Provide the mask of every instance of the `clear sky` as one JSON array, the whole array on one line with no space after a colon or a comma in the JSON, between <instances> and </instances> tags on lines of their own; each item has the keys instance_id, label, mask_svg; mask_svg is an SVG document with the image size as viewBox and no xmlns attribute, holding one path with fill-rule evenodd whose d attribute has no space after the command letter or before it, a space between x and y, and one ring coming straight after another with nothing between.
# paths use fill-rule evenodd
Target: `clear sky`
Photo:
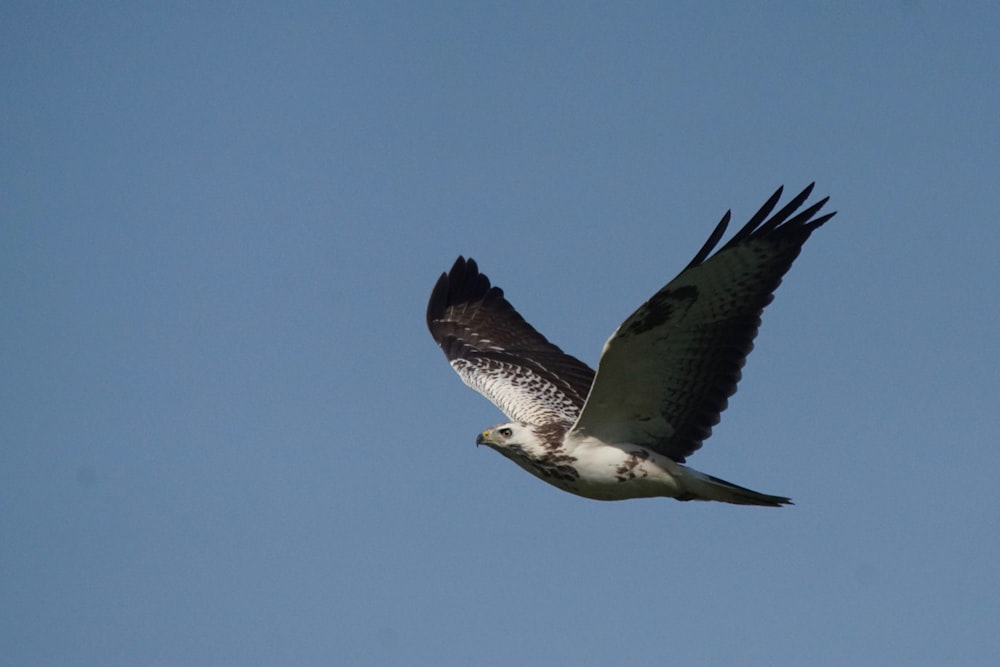
<instances>
[{"instance_id":1,"label":"clear sky","mask_svg":"<svg viewBox=\"0 0 1000 667\"><path fill-rule=\"evenodd\" d=\"M0 654L9 665L794 665L1000 664L1000 444L1000 227L996 215L1000 162L1000 11L995 3L196 3L2 3L0 17ZM604 340L628 314L686 264L727 209L744 222L780 183L795 191L812 180L840 214L811 239L768 312L738 394L692 466L751 488L792 497L797 505L779 510L657 499L604 504L560 493L473 440L503 416L455 377L424 327L424 309L432 284L459 254L472 255L530 322L567 351L594 365Z\"/></svg>"}]
</instances>

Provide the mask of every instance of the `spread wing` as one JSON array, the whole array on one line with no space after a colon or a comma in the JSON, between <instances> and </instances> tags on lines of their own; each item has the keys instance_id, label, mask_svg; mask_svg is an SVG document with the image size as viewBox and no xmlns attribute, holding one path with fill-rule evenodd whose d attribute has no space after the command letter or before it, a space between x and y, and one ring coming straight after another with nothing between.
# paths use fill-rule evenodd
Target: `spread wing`
<instances>
[{"instance_id":1,"label":"spread wing","mask_svg":"<svg viewBox=\"0 0 1000 667\"><path fill-rule=\"evenodd\" d=\"M781 187L737 234L715 254L708 257L724 233L731 215L728 211L700 251L683 271L647 301L621 325L605 344L595 381L574 430L610 442L627 442L643 445L682 463L712 432L736 387L760 326L762 310L773 300L773 294L811 233L835 214L814 217L827 202L826 198L798 212L812 190L812 184L768 219L780 198Z\"/></svg>"},{"instance_id":2,"label":"spread wing","mask_svg":"<svg viewBox=\"0 0 1000 667\"><path fill-rule=\"evenodd\" d=\"M491 286L489 279L479 272L475 260L459 257L450 271L439 278L432 292L427 309L427 323L432 335L444 352L451 365L466 384L485 396L512 420L526 424L541 425L556 422L574 422L582 408L594 376L594 370L551 343L523 319L505 298L500 288Z\"/></svg>"}]
</instances>

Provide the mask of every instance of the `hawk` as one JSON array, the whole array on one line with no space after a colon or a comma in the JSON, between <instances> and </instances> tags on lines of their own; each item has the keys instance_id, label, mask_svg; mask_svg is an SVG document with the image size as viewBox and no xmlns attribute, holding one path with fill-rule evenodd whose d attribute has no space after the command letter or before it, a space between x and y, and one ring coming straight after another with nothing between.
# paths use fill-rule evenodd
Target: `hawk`
<instances>
[{"instance_id":1,"label":"hawk","mask_svg":"<svg viewBox=\"0 0 1000 667\"><path fill-rule=\"evenodd\" d=\"M494 449L534 475L564 491L600 501L664 496L681 500L711 500L743 505L778 506L792 503L788 497L760 493L695 470L684 463L711 434L736 387L760 326L762 312L811 233L835 214L818 215L828 197L800 210L812 192L812 183L773 215L782 193L781 187L719 251L712 252L726 231L731 215L728 211L687 267L627 318L604 344L597 371L553 344L526 322L471 258L458 257L450 271L441 275L430 296L426 317L430 332L461 379L496 405L511 421L488 428L477 436L476 443Z\"/></svg>"}]
</instances>

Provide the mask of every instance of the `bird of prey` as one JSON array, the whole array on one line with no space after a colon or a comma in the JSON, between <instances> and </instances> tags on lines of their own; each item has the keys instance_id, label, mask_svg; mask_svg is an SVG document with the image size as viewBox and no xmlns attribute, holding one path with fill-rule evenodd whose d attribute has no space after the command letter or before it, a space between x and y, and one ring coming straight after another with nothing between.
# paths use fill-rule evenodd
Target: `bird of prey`
<instances>
[{"instance_id":1,"label":"bird of prey","mask_svg":"<svg viewBox=\"0 0 1000 667\"><path fill-rule=\"evenodd\" d=\"M492 401L511 420L480 432L475 443L494 449L537 477L567 492L602 501L661 496L684 500L711 500L743 505L778 506L791 503L790 498L753 491L687 467L684 462L708 438L735 390L761 321L762 312L811 233L835 214L817 215L829 198L825 198L800 211L814 187L812 183L773 215L782 193L781 187L723 247L713 254L730 221L728 211L687 267L629 316L604 344L597 371L554 345L527 323L471 259L460 258L437 282L430 297L426 317L430 332L463 382Z\"/></svg>"}]
</instances>

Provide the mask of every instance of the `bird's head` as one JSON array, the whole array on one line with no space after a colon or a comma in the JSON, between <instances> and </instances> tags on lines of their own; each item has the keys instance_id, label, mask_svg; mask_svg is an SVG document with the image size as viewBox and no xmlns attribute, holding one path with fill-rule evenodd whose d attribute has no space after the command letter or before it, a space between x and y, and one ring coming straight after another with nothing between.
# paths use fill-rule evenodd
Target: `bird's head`
<instances>
[{"instance_id":1,"label":"bird's head","mask_svg":"<svg viewBox=\"0 0 1000 667\"><path fill-rule=\"evenodd\" d=\"M511 450L523 450L533 444L538 439L530 426L513 422L509 422L490 427L477 436L476 445L486 445L502 453L506 453Z\"/></svg>"}]
</instances>

